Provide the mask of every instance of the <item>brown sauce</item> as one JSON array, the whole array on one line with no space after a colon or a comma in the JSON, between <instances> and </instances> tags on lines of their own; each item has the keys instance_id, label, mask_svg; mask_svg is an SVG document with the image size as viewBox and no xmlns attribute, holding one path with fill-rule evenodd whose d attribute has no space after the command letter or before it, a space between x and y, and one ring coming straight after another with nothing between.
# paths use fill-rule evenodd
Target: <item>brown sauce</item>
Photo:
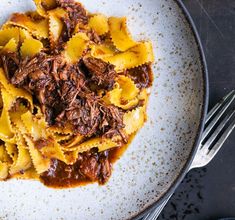
<instances>
[{"instance_id":1,"label":"brown sauce","mask_svg":"<svg viewBox=\"0 0 235 220\"><path fill-rule=\"evenodd\" d=\"M66 165L65 163L58 160L53 160L52 163L51 167L48 172L43 173L40 177L41 182L45 185L49 187L56 188L70 188L74 187L81 186L92 183L97 182L97 180L92 180L86 177L82 174L81 175L80 169L81 161L78 160L75 164L71 165ZM128 143L126 144L121 147L117 147L109 150L107 150L105 154L107 155L109 163L113 164L118 160L119 160L126 150L131 143L135 135L134 133L129 139ZM68 170L72 170L69 175L68 174ZM104 184L100 183L98 183L102 185Z\"/></svg>"},{"instance_id":2,"label":"brown sauce","mask_svg":"<svg viewBox=\"0 0 235 220\"><path fill-rule=\"evenodd\" d=\"M83 174L82 173L80 169L82 162L83 161L79 160L74 164L72 165L68 165L61 161L54 159L51 164L50 170L44 173L40 176L40 179L42 183L49 187L58 188L70 188L85 185L91 183L97 182L98 181L102 186L103 182L99 182L99 179L95 179L93 180L89 178ZM129 141L129 143L121 147L114 148L107 151L104 153L107 155L109 163L112 164L118 160L123 154L127 148L130 143Z\"/></svg>"}]
</instances>

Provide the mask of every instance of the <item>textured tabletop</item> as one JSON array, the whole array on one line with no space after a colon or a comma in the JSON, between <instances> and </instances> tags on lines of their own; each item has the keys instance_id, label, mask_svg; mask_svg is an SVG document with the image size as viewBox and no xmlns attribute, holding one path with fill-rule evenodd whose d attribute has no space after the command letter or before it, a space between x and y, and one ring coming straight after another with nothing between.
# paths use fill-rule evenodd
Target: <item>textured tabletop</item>
<instances>
[{"instance_id":1,"label":"textured tabletop","mask_svg":"<svg viewBox=\"0 0 235 220\"><path fill-rule=\"evenodd\" d=\"M165 219L170 220L216 220L223 217L235 217L235 130L226 142L221 150L210 164L206 168L193 170L190 172L181 184L167 205L159 218L161 220ZM209 108L216 104L226 93L235 88L235 0L184 0L185 4L192 16L201 37L208 65L210 84L210 99Z\"/></svg>"}]
</instances>

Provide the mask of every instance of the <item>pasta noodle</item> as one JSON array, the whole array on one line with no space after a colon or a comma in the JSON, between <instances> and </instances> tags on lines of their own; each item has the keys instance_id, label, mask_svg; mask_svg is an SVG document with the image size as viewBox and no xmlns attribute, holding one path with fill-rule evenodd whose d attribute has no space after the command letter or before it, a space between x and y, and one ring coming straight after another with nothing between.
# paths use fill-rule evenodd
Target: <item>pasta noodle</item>
<instances>
[{"instance_id":1,"label":"pasta noodle","mask_svg":"<svg viewBox=\"0 0 235 220\"><path fill-rule=\"evenodd\" d=\"M0 46L4 46L12 39L13 39L17 42L19 42L20 34L19 30L20 29L16 28L12 27L14 28L9 28L2 30L0 30Z\"/></svg>"},{"instance_id":2,"label":"pasta noodle","mask_svg":"<svg viewBox=\"0 0 235 220\"><path fill-rule=\"evenodd\" d=\"M117 80L116 88L109 92L107 94L104 98L105 101L121 108L126 110L129 109L138 104L139 100L137 97L138 93L139 95L139 90L135 85L133 81L129 78L125 76L119 76Z\"/></svg>"},{"instance_id":3,"label":"pasta noodle","mask_svg":"<svg viewBox=\"0 0 235 220\"><path fill-rule=\"evenodd\" d=\"M107 45L103 44L99 45L94 44L96 45L91 45L91 56L95 57L96 58L102 58L100 59L107 57L113 56L115 53L116 52L112 45Z\"/></svg>"},{"instance_id":4,"label":"pasta noodle","mask_svg":"<svg viewBox=\"0 0 235 220\"><path fill-rule=\"evenodd\" d=\"M138 43L134 41L129 33L127 26L127 22L126 17L119 18L115 17L110 17L109 19L109 23L110 33L112 40L117 49L121 51L125 51L131 48L137 44Z\"/></svg>"},{"instance_id":5,"label":"pasta noodle","mask_svg":"<svg viewBox=\"0 0 235 220\"><path fill-rule=\"evenodd\" d=\"M37 54L42 50L43 46L43 43L42 45L41 41L34 39L30 38L32 39L25 39L20 49L21 55L21 56L25 58L26 57L32 57Z\"/></svg>"},{"instance_id":6,"label":"pasta noodle","mask_svg":"<svg viewBox=\"0 0 235 220\"><path fill-rule=\"evenodd\" d=\"M23 144L25 143L18 143L17 147L18 151L18 155L16 160L10 168L9 173L11 175L12 175L21 171L26 170L31 167L31 159L29 153L27 149L26 150Z\"/></svg>"},{"instance_id":7,"label":"pasta noodle","mask_svg":"<svg viewBox=\"0 0 235 220\"><path fill-rule=\"evenodd\" d=\"M110 63L114 65L116 67L116 71L121 72L127 69L128 69L140 66L146 63L152 63L154 59L153 54L152 48L152 44L149 42L142 42L144 43L140 43L126 51L122 53L118 53L113 56L107 57L104 58L105 61Z\"/></svg>"},{"instance_id":8,"label":"pasta noodle","mask_svg":"<svg viewBox=\"0 0 235 220\"><path fill-rule=\"evenodd\" d=\"M27 92L25 90L19 89L15 87L11 84L8 81L6 77L2 68L0 68L0 84L3 88L0 90L3 91L5 99L11 99L11 105L14 101L14 99L16 100L18 98L22 98L28 101L30 105L31 110L33 106L32 96ZM3 96L2 94L2 98L3 100ZM7 92L7 93L5 92L6 90ZM7 110L9 110L8 108Z\"/></svg>"},{"instance_id":9,"label":"pasta noodle","mask_svg":"<svg viewBox=\"0 0 235 220\"><path fill-rule=\"evenodd\" d=\"M73 63L77 61L81 58L84 51L87 48L88 44L88 40L89 40L87 36L83 33L78 33L72 37L67 44L66 48L64 52L65 57L68 62L72 62Z\"/></svg>"},{"instance_id":10,"label":"pasta noodle","mask_svg":"<svg viewBox=\"0 0 235 220\"><path fill-rule=\"evenodd\" d=\"M7 139L10 139L14 137L14 132L11 123L8 110L9 111L13 103L14 99L14 97L9 95L5 89L1 88L1 94L3 102L3 108L1 114L0 121L0 125L4 125L4 127L2 126L0 126L0 139L1 139L6 142L8 142Z\"/></svg>"},{"instance_id":11,"label":"pasta noodle","mask_svg":"<svg viewBox=\"0 0 235 220\"><path fill-rule=\"evenodd\" d=\"M19 27L24 28L30 32L31 34L40 39L43 38L48 38L49 36L48 24L48 20L46 19L42 19L38 21L33 21L33 19L26 15L24 14L16 13L12 15L12 16L8 22L8 24Z\"/></svg>"},{"instance_id":12,"label":"pasta noodle","mask_svg":"<svg viewBox=\"0 0 235 220\"><path fill-rule=\"evenodd\" d=\"M8 43L3 47L1 51L8 52L16 52L17 50L17 44L15 39L13 38L11 39L10 39Z\"/></svg>"},{"instance_id":13,"label":"pasta noodle","mask_svg":"<svg viewBox=\"0 0 235 220\"><path fill-rule=\"evenodd\" d=\"M94 138L84 142L81 144L72 147L68 150L71 151L78 150L78 152L84 152L89 150L93 148L98 148L100 152L101 151L102 151L118 146L118 144L110 139L104 138Z\"/></svg>"},{"instance_id":14,"label":"pasta noodle","mask_svg":"<svg viewBox=\"0 0 235 220\"><path fill-rule=\"evenodd\" d=\"M8 176L8 167L7 163L5 163L0 161L0 180L3 180L7 178Z\"/></svg>"},{"instance_id":15,"label":"pasta noodle","mask_svg":"<svg viewBox=\"0 0 235 220\"><path fill-rule=\"evenodd\" d=\"M34 0L37 10L38 14L44 17L47 17L48 13L47 15L47 12L46 8L47 8L47 9L51 9L56 7L56 1L54 0ZM47 7L45 8L44 5L45 6Z\"/></svg>"},{"instance_id":16,"label":"pasta noodle","mask_svg":"<svg viewBox=\"0 0 235 220\"><path fill-rule=\"evenodd\" d=\"M59 39L60 36L62 32L63 26L63 22L61 21L61 17L66 16L66 12L62 9L59 8L52 10L48 12L49 22L49 35L51 46L54 47L56 43Z\"/></svg>"},{"instance_id":17,"label":"pasta noodle","mask_svg":"<svg viewBox=\"0 0 235 220\"><path fill-rule=\"evenodd\" d=\"M88 26L94 30L95 30L98 35L102 35L106 34L109 31L108 18L101 14L96 14L98 15L95 15L90 18Z\"/></svg>"},{"instance_id":18,"label":"pasta noodle","mask_svg":"<svg viewBox=\"0 0 235 220\"><path fill-rule=\"evenodd\" d=\"M40 174L48 170L50 166L50 160L49 158L45 158L40 152L39 150L34 147L34 144L30 137L27 137L26 135L24 136L29 149L29 151L32 161L33 164L37 173Z\"/></svg>"},{"instance_id":19,"label":"pasta noodle","mask_svg":"<svg viewBox=\"0 0 235 220\"><path fill-rule=\"evenodd\" d=\"M135 132L141 128L144 123L145 119L144 107L141 107L134 110L130 111L126 113L125 112L124 119L125 129L124 129L127 135L133 134Z\"/></svg>"}]
</instances>

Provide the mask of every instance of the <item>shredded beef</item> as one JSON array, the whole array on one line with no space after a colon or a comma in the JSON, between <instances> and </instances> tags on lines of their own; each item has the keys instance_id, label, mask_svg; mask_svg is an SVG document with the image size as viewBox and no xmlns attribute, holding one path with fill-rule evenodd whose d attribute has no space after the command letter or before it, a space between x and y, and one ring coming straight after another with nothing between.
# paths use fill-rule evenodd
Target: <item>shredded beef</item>
<instances>
[{"instance_id":1,"label":"shredded beef","mask_svg":"<svg viewBox=\"0 0 235 220\"><path fill-rule=\"evenodd\" d=\"M81 174L82 174L91 180L94 181L98 179L98 177L100 169L100 165L99 165L97 156L93 155L89 155L84 154L82 162L80 166L80 170Z\"/></svg>"},{"instance_id":2,"label":"shredded beef","mask_svg":"<svg viewBox=\"0 0 235 220\"><path fill-rule=\"evenodd\" d=\"M91 75L91 81L92 81L102 88L104 89L108 89L108 90L112 89L115 82L115 79L117 75L116 71L114 69L114 65L106 63L100 59L89 57L83 60L85 65L88 69Z\"/></svg>"},{"instance_id":3,"label":"shredded beef","mask_svg":"<svg viewBox=\"0 0 235 220\"><path fill-rule=\"evenodd\" d=\"M68 12L70 20L71 20L71 26L72 26L76 27L74 26L79 22L83 23L81 24L86 24L88 23L88 19L87 12L81 4L82 3L76 2L73 0L56 0L57 3L59 7L63 8Z\"/></svg>"},{"instance_id":4,"label":"shredded beef","mask_svg":"<svg viewBox=\"0 0 235 220\"><path fill-rule=\"evenodd\" d=\"M98 135L109 137L119 134L123 135L123 140L126 141L125 136L120 132L123 127L123 111L112 105L106 105L96 91L102 89L112 89L115 81L114 80L117 75L114 69L114 66L99 59L89 58L84 59L73 65L65 63L60 55L49 55L45 53L41 53L32 58L18 59L14 63L15 69L11 70L9 67L14 60L10 57L14 57L12 54L1 56L2 60L4 59L4 63L5 67L9 73L10 82L18 87L26 89L34 96L34 100L39 103L49 125L65 126L72 125L75 133L87 136Z\"/></svg>"},{"instance_id":5,"label":"shredded beef","mask_svg":"<svg viewBox=\"0 0 235 220\"><path fill-rule=\"evenodd\" d=\"M87 34L90 40L97 44L100 44L102 41L102 37L100 37L93 29L88 31L87 30Z\"/></svg>"},{"instance_id":6,"label":"shredded beef","mask_svg":"<svg viewBox=\"0 0 235 220\"><path fill-rule=\"evenodd\" d=\"M130 78L134 81L138 88L146 88L151 86L152 84L153 78L151 68L152 67L148 64L131 69L127 70L126 73Z\"/></svg>"},{"instance_id":7,"label":"shredded beef","mask_svg":"<svg viewBox=\"0 0 235 220\"><path fill-rule=\"evenodd\" d=\"M100 152L99 159L100 167L99 178L98 176L99 180L99 183L103 184L108 181L108 180L111 175L112 171L112 167L107 154L109 153L106 151L101 153Z\"/></svg>"}]
</instances>

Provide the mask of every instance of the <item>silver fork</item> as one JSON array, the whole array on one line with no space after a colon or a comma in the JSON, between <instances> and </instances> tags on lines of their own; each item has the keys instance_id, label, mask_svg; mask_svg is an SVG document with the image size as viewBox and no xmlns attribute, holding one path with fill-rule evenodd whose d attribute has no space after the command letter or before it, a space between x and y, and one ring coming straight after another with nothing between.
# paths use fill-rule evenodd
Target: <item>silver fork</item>
<instances>
[{"instance_id":1,"label":"silver fork","mask_svg":"<svg viewBox=\"0 0 235 220\"><path fill-rule=\"evenodd\" d=\"M233 90L223 98L220 102L216 104L208 114L206 120L205 129L202 136L196 155L188 171L194 168L197 168L205 166L211 161L220 149L235 127L235 119L233 116L235 115L235 111L234 109L227 114L225 114L226 110L230 107L235 98L235 90ZM142 220L156 220L165 206L171 197L172 193L160 206L146 215ZM219 124L219 120L222 120ZM225 130L222 132L223 128ZM216 138L217 140L215 144Z\"/></svg>"}]
</instances>

